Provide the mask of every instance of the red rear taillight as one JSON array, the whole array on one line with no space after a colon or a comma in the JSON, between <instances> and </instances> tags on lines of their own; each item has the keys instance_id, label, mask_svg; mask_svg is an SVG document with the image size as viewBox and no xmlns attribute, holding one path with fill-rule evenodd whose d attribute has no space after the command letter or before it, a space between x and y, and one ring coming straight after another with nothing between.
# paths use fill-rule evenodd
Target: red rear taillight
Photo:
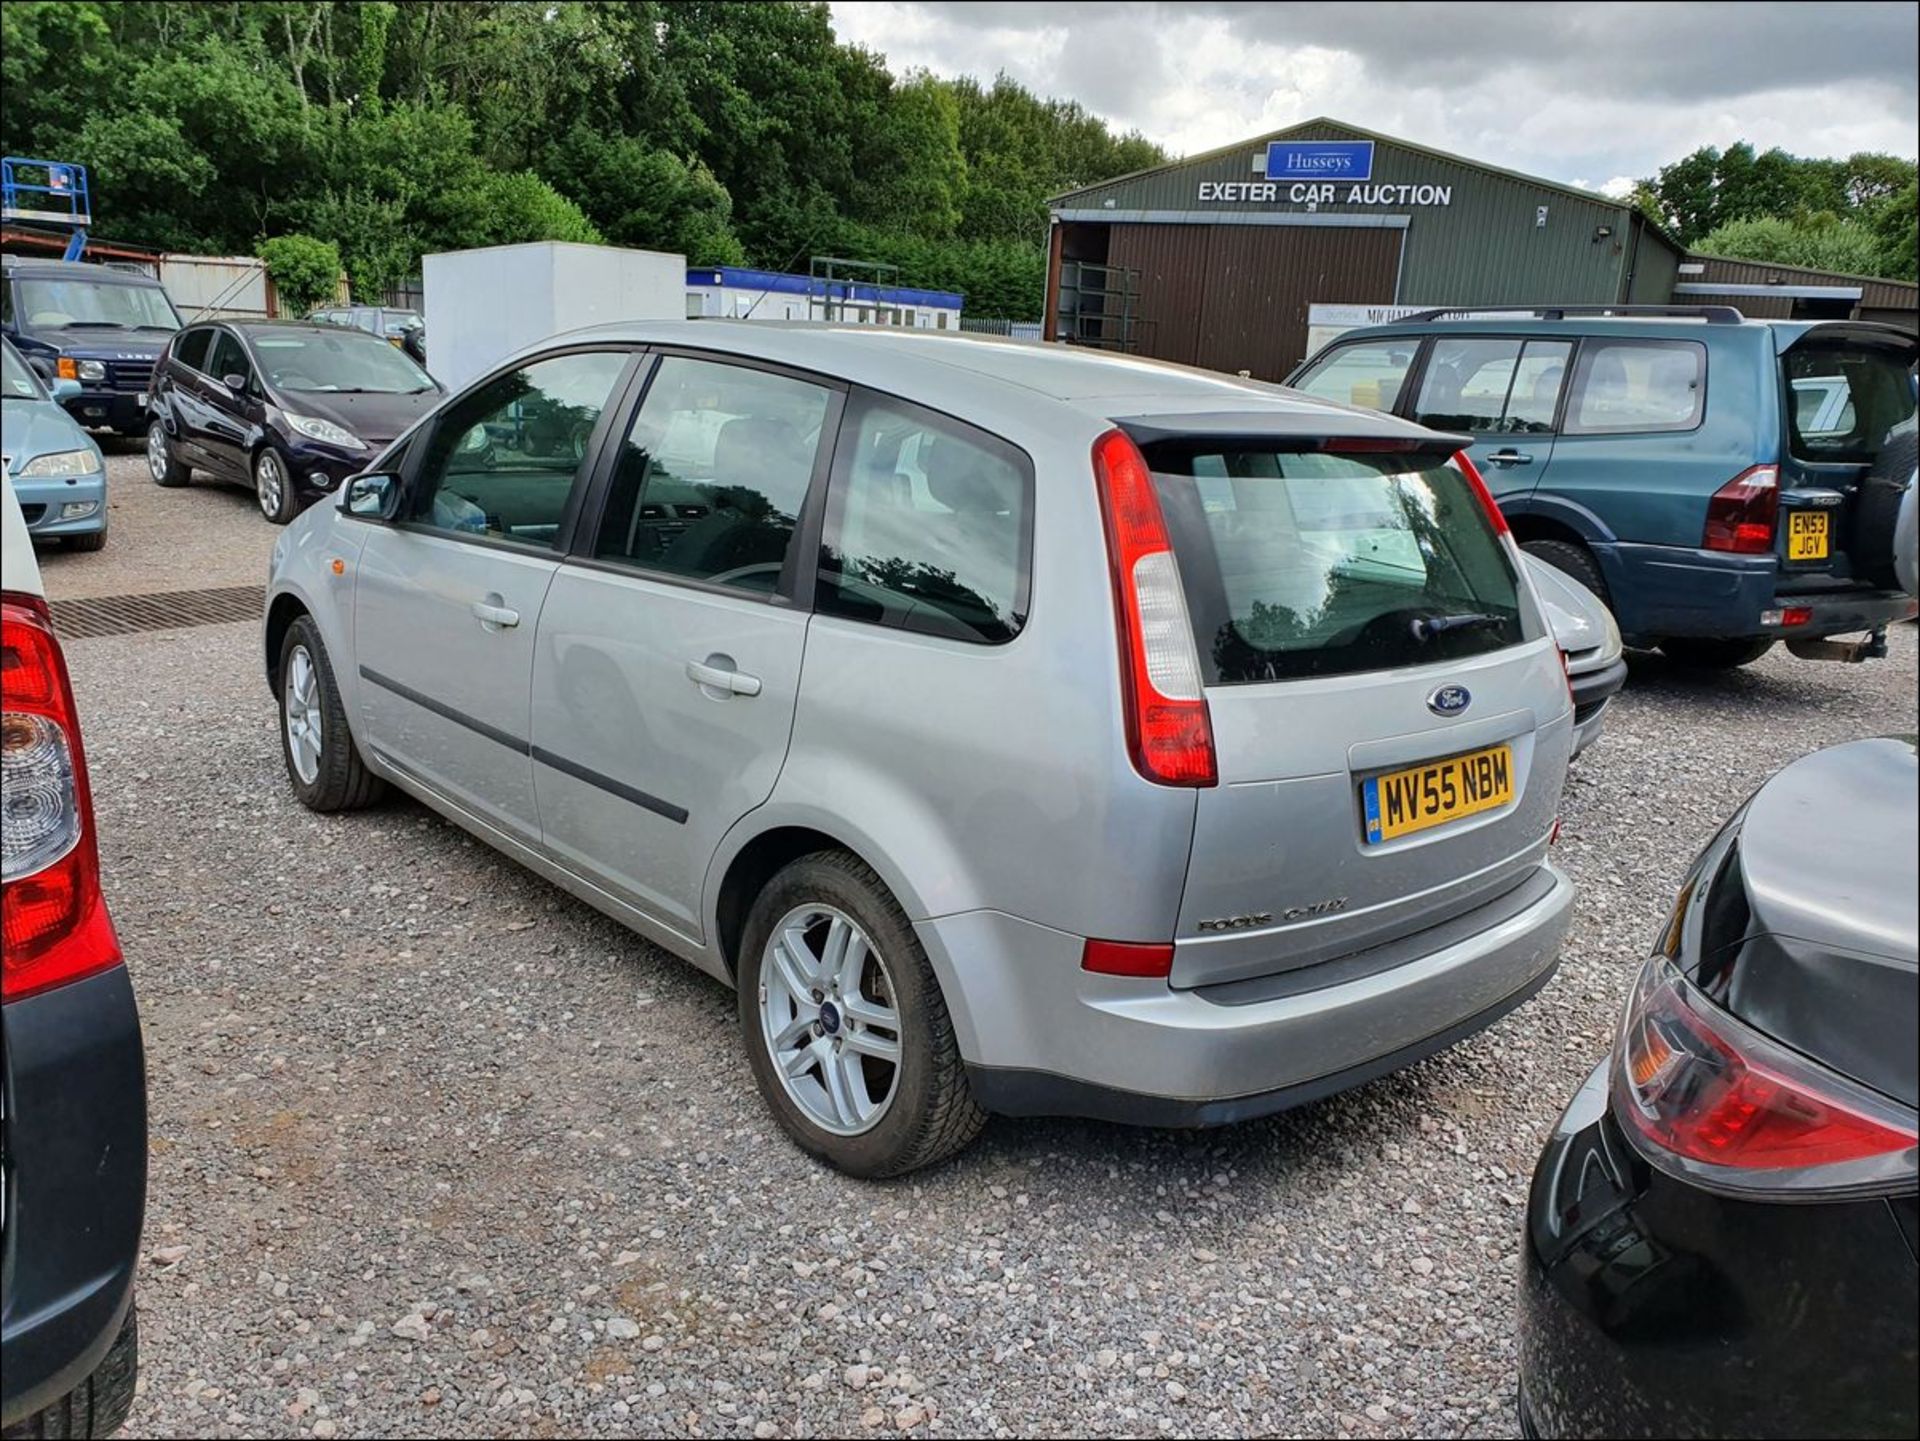
<instances>
[{"instance_id":1,"label":"red rear taillight","mask_svg":"<svg viewBox=\"0 0 1920 1441\"><path fill-rule=\"evenodd\" d=\"M1129 745L1136 768L1144 778L1161 784L1202 787L1217 784L1217 770L1211 726L1178 568L1146 461L1132 440L1116 428L1095 441L1093 455L1120 618L1124 694Z\"/></svg>"},{"instance_id":2,"label":"red rear taillight","mask_svg":"<svg viewBox=\"0 0 1920 1441\"><path fill-rule=\"evenodd\" d=\"M1758 464L1723 485L1710 499L1702 544L1705 549L1747 554L1763 554L1773 550L1778 508L1778 472L1775 466Z\"/></svg>"},{"instance_id":3,"label":"red rear taillight","mask_svg":"<svg viewBox=\"0 0 1920 1441\"><path fill-rule=\"evenodd\" d=\"M1754 1031L1701 993L1662 955L1649 960L1631 999L1617 1052L1613 1087L1614 1109L1628 1134L1652 1163L1701 1184L1728 1191L1775 1196L1912 1185L1916 1172L1916 1132L1913 1112Z\"/></svg>"},{"instance_id":4,"label":"red rear taillight","mask_svg":"<svg viewBox=\"0 0 1920 1441\"><path fill-rule=\"evenodd\" d=\"M119 964L121 953L102 897L85 764L66 667L43 600L9 593L0 602L0 858L0 998L8 1003Z\"/></svg>"},{"instance_id":5,"label":"red rear taillight","mask_svg":"<svg viewBox=\"0 0 1920 1441\"><path fill-rule=\"evenodd\" d=\"M1510 534L1510 527L1504 515L1480 473L1465 450L1454 454L1453 463L1467 481L1475 496L1481 504L1496 533L1503 536Z\"/></svg>"},{"instance_id":6,"label":"red rear taillight","mask_svg":"<svg viewBox=\"0 0 1920 1441\"><path fill-rule=\"evenodd\" d=\"M1174 951L1172 943L1133 943L1088 939L1083 946L1082 969L1089 972L1137 978L1167 978L1170 974Z\"/></svg>"}]
</instances>

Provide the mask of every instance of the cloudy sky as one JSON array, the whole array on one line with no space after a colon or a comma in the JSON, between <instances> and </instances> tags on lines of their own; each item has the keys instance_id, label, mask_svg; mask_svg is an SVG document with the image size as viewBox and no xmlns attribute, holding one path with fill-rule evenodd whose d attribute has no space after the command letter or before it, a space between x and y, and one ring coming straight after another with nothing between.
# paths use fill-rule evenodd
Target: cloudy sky
<instances>
[{"instance_id":1,"label":"cloudy sky","mask_svg":"<svg viewBox=\"0 0 1920 1441\"><path fill-rule=\"evenodd\" d=\"M1722 146L1741 138L1815 157L1878 149L1913 158L1920 147L1916 6L1910 3L1736 4L1517 3L1513 4L1181 3L839 3L831 5L837 33L885 54L895 74L916 68L989 80L1002 69L1042 95L1073 99L1122 128L1136 128L1178 155L1204 151L1321 114L1532 174L1613 191L1704 144Z\"/></svg>"}]
</instances>

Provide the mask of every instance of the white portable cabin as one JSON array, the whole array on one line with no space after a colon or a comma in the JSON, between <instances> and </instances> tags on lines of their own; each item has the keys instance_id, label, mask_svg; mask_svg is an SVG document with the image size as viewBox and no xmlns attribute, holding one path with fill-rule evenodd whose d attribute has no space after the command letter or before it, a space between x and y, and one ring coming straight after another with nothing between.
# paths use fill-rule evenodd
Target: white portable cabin
<instances>
[{"instance_id":1,"label":"white portable cabin","mask_svg":"<svg viewBox=\"0 0 1920 1441\"><path fill-rule=\"evenodd\" d=\"M685 277L687 317L709 316L761 320L807 320L941 330L959 330L964 298L956 293L838 279L834 280L738 267L688 267Z\"/></svg>"}]
</instances>

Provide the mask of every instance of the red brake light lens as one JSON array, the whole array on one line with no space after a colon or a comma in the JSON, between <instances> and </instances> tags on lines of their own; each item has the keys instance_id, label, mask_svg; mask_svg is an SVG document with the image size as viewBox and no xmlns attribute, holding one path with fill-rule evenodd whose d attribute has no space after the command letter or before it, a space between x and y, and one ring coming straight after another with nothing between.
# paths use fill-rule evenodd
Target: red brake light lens
<instances>
[{"instance_id":1,"label":"red brake light lens","mask_svg":"<svg viewBox=\"0 0 1920 1441\"><path fill-rule=\"evenodd\" d=\"M1133 943L1088 939L1083 948L1082 969L1089 972L1137 978L1167 978L1170 974L1174 950L1172 943Z\"/></svg>"},{"instance_id":2,"label":"red brake light lens","mask_svg":"<svg viewBox=\"0 0 1920 1441\"><path fill-rule=\"evenodd\" d=\"M1778 470L1772 464L1751 467L1718 489L1710 499L1702 544L1706 549L1745 554L1764 554L1773 550L1778 510Z\"/></svg>"},{"instance_id":3,"label":"red brake light lens","mask_svg":"<svg viewBox=\"0 0 1920 1441\"><path fill-rule=\"evenodd\" d=\"M1465 450L1456 453L1452 459L1454 465L1466 479L1475 496L1481 504L1496 534L1503 536L1510 534L1510 527L1504 515L1480 473Z\"/></svg>"},{"instance_id":4,"label":"red brake light lens","mask_svg":"<svg viewBox=\"0 0 1920 1441\"><path fill-rule=\"evenodd\" d=\"M1217 768L1209 714L1180 577L1148 465L1132 439L1116 428L1095 441L1093 456L1120 619L1123 687L1129 747L1137 770L1145 779L1167 785L1203 787L1217 784Z\"/></svg>"},{"instance_id":5,"label":"red brake light lens","mask_svg":"<svg viewBox=\"0 0 1920 1441\"><path fill-rule=\"evenodd\" d=\"M1631 1000L1616 1055L1613 1095L1615 1115L1650 1163L1712 1189L1773 1197L1912 1185L1916 1172L1917 1140L1913 1112L1759 1034L1704 996L1662 955L1648 961Z\"/></svg>"},{"instance_id":6,"label":"red brake light lens","mask_svg":"<svg viewBox=\"0 0 1920 1441\"><path fill-rule=\"evenodd\" d=\"M9 593L0 604L0 769L5 776L0 811L0 997L9 1002L117 965L122 957L101 892L86 770L66 667L43 600Z\"/></svg>"}]
</instances>

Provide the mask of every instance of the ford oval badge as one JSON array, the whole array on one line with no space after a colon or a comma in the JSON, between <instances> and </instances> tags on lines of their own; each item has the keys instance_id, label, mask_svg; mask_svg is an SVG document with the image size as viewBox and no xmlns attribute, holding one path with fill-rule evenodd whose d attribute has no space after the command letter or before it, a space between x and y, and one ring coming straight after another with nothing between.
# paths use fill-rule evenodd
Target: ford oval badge
<instances>
[{"instance_id":1,"label":"ford oval badge","mask_svg":"<svg viewBox=\"0 0 1920 1441\"><path fill-rule=\"evenodd\" d=\"M1434 714L1442 716L1455 716L1464 712L1471 705L1471 694L1466 687L1456 684L1445 684L1434 689L1427 698L1427 705Z\"/></svg>"}]
</instances>

